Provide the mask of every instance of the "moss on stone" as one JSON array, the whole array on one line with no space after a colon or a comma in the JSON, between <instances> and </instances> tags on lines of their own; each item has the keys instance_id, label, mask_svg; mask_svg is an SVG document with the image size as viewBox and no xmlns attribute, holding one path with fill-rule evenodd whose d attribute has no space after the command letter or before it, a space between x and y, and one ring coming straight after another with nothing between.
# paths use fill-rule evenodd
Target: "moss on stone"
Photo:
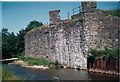
<instances>
[{"instance_id":1,"label":"moss on stone","mask_svg":"<svg viewBox=\"0 0 120 82\"><path fill-rule=\"evenodd\" d=\"M46 26L44 25L41 26L36 28L34 28L27 32L27 34L34 31L44 27Z\"/></svg>"},{"instance_id":2,"label":"moss on stone","mask_svg":"<svg viewBox=\"0 0 120 82\"><path fill-rule=\"evenodd\" d=\"M75 22L81 19L79 18L81 17L77 17L68 21L71 22Z\"/></svg>"}]
</instances>

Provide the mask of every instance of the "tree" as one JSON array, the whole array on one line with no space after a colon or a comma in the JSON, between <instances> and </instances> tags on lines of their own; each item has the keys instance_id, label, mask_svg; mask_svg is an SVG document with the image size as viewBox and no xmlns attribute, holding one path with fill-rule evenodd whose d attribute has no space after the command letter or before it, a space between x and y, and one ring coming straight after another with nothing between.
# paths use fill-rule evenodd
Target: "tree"
<instances>
[{"instance_id":1,"label":"tree","mask_svg":"<svg viewBox=\"0 0 120 82\"><path fill-rule=\"evenodd\" d=\"M25 45L24 42L24 37L27 32L34 28L36 28L43 25L42 22L41 22L34 20L30 22L25 29L26 30L22 29L21 29L17 35L18 37L18 43L19 53L21 53L25 50L24 45Z\"/></svg>"},{"instance_id":2,"label":"tree","mask_svg":"<svg viewBox=\"0 0 120 82\"><path fill-rule=\"evenodd\" d=\"M17 36L15 36L15 34L13 32L11 33L8 32L8 29L3 28L2 31L2 58L10 58L15 56L16 53L17 55L17 45L16 47L17 40Z\"/></svg>"},{"instance_id":3,"label":"tree","mask_svg":"<svg viewBox=\"0 0 120 82\"><path fill-rule=\"evenodd\" d=\"M27 26L25 30L28 32L29 31L32 29L43 25L43 23L35 20L34 20L30 22Z\"/></svg>"},{"instance_id":4,"label":"tree","mask_svg":"<svg viewBox=\"0 0 120 82\"><path fill-rule=\"evenodd\" d=\"M17 34L16 36L13 32L11 33L8 32L8 29L3 28L2 31L2 58L6 58L17 57L21 55L23 55L21 54L25 51L24 44L24 37L26 33L32 29L43 25L41 22L37 21L33 20L35 21L32 21L29 23L25 29L21 29Z\"/></svg>"}]
</instances>

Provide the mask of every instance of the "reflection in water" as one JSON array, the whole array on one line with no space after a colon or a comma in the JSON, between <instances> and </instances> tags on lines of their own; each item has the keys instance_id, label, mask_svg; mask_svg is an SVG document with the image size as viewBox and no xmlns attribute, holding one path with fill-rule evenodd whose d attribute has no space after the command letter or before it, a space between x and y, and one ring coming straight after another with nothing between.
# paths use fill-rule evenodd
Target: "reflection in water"
<instances>
[{"instance_id":1,"label":"reflection in water","mask_svg":"<svg viewBox=\"0 0 120 82\"><path fill-rule=\"evenodd\" d=\"M49 80L53 79L68 80L117 80L118 78L118 77L114 75L110 75L98 73L88 72L84 70L68 69L55 69L43 70L39 70L27 68L22 67L15 65L11 65L3 64L3 67L6 67L10 69L15 75L19 76L24 80L30 80L28 79L35 80Z\"/></svg>"}]
</instances>

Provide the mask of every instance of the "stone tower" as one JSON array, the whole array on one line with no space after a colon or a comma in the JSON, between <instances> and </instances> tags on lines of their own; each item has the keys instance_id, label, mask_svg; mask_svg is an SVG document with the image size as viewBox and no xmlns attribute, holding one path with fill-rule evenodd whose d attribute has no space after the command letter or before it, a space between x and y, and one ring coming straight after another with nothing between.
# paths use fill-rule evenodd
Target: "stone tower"
<instances>
[{"instance_id":1,"label":"stone tower","mask_svg":"<svg viewBox=\"0 0 120 82\"><path fill-rule=\"evenodd\" d=\"M97 7L97 3L96 2L92 2L88 1L89 2L82 2L82 12L85 13L95 12Z\"/></svg>"},{"instance_id":2,"label":"stone tower","mask_svg":"<svg viewBox=\"0 0 120 82\"><path fill-rule=\"evenodd\" d=\"M49 13L50 25L54 25L55 24L56 25L60 20L60 18L59 14L60 10L51 10L53 11L49 11Z\"/></svg>"}]
</instances>

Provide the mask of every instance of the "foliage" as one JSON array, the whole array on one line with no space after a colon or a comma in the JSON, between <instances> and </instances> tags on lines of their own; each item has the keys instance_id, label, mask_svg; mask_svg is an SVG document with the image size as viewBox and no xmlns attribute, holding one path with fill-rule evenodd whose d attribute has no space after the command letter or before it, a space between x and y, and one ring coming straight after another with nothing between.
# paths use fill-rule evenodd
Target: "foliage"
<instances>
[{"instance_id":1,"label":"foliage","mask_svg":"<svg viewBox=\"0 0 120 82\"><path fill-rule=\"evenodd\" d=\"M24 50L22 53L18 53L18 55L17 55L19 59L20 60L24 60L25 52Z\"/></svg>"},{"instance_id":2,"label":"foliage","mask_svg":"<svg viewBox=\"0 0 120 82\"><path fill-rule=\"evenodd\" d=\"M105 56L103 58L105 57L106 60L108 57L118 58L119 56L119 48L113 49L108 49L107 47L103 47L105 48L105 52L104 54ZM107 57L106 58L106 56L107 56Z\"/></svg>"},{"instance_id":3,"label":"foliage","mask_svg":"<svg viewBox=\"0 0 120 82\"><path fill-rule=\"evenodd\" d=\"M23 61L28 63L30 65L40 65L49 66L51 68L55 68L55 66L59 63L57 62L47 62L49 61L42 59L44 58L39 59L37 58L33 58L27 57L29 58L24 58L24 60Z\"/></svg>"},{"instance_id":4,"label":"foliage","mask_svg":"<svg viewBox=\"0 0 120 82\"><path fill-rule=\"evenodd\" d=\"M104 50L102 50L90 49L88 52L88 58L91 58L96 61L97 60L101 57L106 60L107 59L111 57L114 58L118 58L119 56L119 49L118 48L114 49L109 49L106 47L104 47ZM90 54L91 54L91 55L90 56Z\"/></svg>"},{"instance_id":5,"label":"foliage","mask_svg":"<svg viewBox=\"0 0 120 82\"><path fill-rule=\"evenodd\" d=\"M6 68L2 68L2 80L20 80L20 78L14 75L11 71Z\"/></svg>"},{"instance_id":6,"label":"foliage","mask_svg":"<svg viewBox=\"0 0 120 82\"><path fill-rule=\"evenodd\" d=\"M25 50L24 45L24 37L27 32L34 28L35 28L39 27L43 25L41 22L33 20L33 21L30 22L25 29L24 31L24 29L20 30L18 34L17 33L18 39L18 44L17 42L19 50L18 52L21 53Z\"/></svg>"},{"instance_id":7,"label":"foliage","mask_svg":"<svg viewBox=\"0 0 120 82\"><path fill-rule=\"evenodd\" d=\"M100 11L104 13L113 15L114 16L120 17L119 15L120 11L119 9L109 10L102 10L98 9L98 11Z\"/></svg>"},{"instance_id":8,"label":"foliage","mask_svg":"<svg viewBox=\"0 0 120 82\"><path fill-rule=\"evenodd\" d=\"M88 53L92 54L87 56L90 57L96 61L100 58L99 55L104 53L104 51L103 50L99 50L93 49L91 48L88 52Z\"/></svg>"},{"instance_id":9,"label":"foliage","mask_svg":"<svg viewBox=\"0 0 120 82\"><path fill-rule=\"evenodd\" d=\"M8 32L8 29L4 29L3 27L2 32L2 54L3 56L1 57L6 58L15 57L15 56L17 53L18 48L16 43L18 42L17 37L16 35L15 37L15 34L13 32L11 33Z\"/></svg>"},{"instance_id":10,"label":"foliage","mask_svg":"<svg viewBox=\"0 0 120 82\"><path fill-rule=\"evenodd\" d=\"M8 32L8 29L3 28L2 31L2 58L8 58L21 56L22 58L22 52L23 54L25 50L24 45L24 37L27 32L34 28L35 28L39 27L43 25L41 22L37 21L33 20L35 21L32 21L29 23L25 29L21 29L17 34L16 36L12 31L12 33Z\"/></svg>"},{"instance_id":11,"label":"foliage","mask_svg":"<svg viewBox=\"0 0 120 82\"><path fill-rule=\"evenodd\" d=\"M25 30L28 32L29 31L34 28L39 27L43 25L42 22L41 22L34 20L30 22L27 26Z\"/></svg>"}]
</instances>

